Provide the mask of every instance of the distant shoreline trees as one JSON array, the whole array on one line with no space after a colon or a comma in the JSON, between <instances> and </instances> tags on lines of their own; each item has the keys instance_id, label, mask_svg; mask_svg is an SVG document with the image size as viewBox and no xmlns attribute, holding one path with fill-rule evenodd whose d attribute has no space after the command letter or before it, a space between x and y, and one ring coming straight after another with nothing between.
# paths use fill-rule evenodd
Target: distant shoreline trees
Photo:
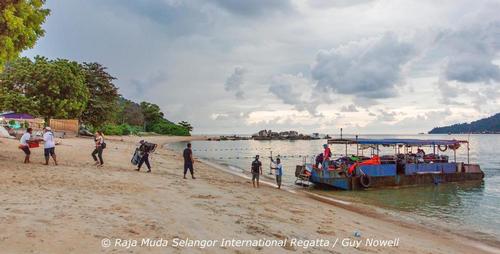
<instances>
[{"instance_id":1,"label":"distant shoreline trees","mask_svg":"<svg viewBox=\"0 0 500 254\"><path fill-rule=\"evenodd\" d=\"M433 128L428 134L444 134L451 133L455 134L464 133L500 133L500 113L495 114L495 115L469 123L454 124L454 125Z\"/></svg>"}]
</instances>

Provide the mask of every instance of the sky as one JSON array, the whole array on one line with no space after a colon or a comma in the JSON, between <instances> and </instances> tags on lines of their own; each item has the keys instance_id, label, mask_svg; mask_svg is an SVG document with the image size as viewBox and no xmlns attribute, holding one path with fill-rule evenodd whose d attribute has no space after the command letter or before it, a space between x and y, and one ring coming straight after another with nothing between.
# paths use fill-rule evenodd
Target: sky
<instances>
[{"instance_id":1,"label":"sky","mask_svg":"<svg viewBox=\"0 0 500 254\"><path fill-rule=\"evenodd\" d=\"M294 129L304 133L337 133L340 127L348 134L412 134L429 131L433 127L476 120L500 112L500 1L488 0L422 0L418 1L390 0L144 0L48 0L46 6L52 10L44 25L46 34L33 49L22 52L24 56L42 55L51 58L64 58L82 62L98 62L107 67L122 95L137 102L148 101L159 105L168 119L177 122L183 120L192 123L196 134L251 134L263 129L281 131Z\"/></svg>"}]
</instances>

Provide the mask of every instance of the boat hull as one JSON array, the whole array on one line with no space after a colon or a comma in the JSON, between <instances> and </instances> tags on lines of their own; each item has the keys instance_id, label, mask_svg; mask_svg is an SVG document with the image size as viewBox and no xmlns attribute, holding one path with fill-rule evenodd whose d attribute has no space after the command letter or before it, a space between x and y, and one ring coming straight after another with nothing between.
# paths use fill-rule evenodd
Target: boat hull
<instances>
[{"instance_id":1,"label":"boat hull","mask_svg":"<svg viewBox=\"0 0 500 254\"><path fill-rule=\"evenodd\" d=\"M445 172L437 173L436 172L430 173L420 173L408 175L402 174L397 174L393 176L370 176L370 188L375 188L397 186L424 185L452 182L481 181L484 177L484 173L480 170L476 172L461 172L443 173ZM361 183L360 176L342 177L324 177L319 174L313 173L309 181L318 186L323 186L332 187L345 190L356 190L365 189Z\"/></svg>"}]
</instances>

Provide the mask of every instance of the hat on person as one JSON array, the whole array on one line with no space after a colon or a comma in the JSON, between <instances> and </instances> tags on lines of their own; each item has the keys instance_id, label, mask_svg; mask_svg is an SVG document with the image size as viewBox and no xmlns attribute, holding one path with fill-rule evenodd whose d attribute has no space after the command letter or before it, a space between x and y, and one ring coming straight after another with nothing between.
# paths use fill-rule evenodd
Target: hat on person
<instances>
[{"instance_id":1,"label":"hat on person","mask_svg":"<svg viewBox=\"0 0 500 254\"><path fill-rule=\"evenodd\" d=\"M329 146L327 144L323 144L323 147L326 148Z\"/></svg>"},{"instance_id":2,"label":"hat on person","mask_svg":"<svg viewBox=\"0 0 500 254\"><path fill-rule=\"evenodd\" d=\"M44 128L46 131L51 131L51 127L48 126Z\"/></svg>"}]
</instances>

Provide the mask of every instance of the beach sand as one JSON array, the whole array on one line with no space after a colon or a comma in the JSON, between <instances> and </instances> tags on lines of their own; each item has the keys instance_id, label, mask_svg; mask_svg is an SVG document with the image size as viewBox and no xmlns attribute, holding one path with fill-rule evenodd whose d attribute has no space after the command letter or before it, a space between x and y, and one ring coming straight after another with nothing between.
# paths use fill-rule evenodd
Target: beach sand
<instances>
[{"instance_id":1,"label":"beach sand","mask_svg":"<svg viewBox=\"0 0 500 254\"><path fill-rule=\"evenodd\" d=\"M96 168L90 156L93 148L92 139L80 138L65 139L56 148L60 166L42 166L43 157L41 148L32 149L31 165L22 164L23 153L17 149L17 140L0 139L0 253L97 253L101 252L126 253L356 253L494 253L498 245L493 247L450 232L438 231L396 220L378 212L369 210L359 210L355 206L310 197L301 191L277 190L271 186L264 185L255 190L248 179L226 173L207 163L197 162L195 166L197 179L182 179L182 158L180 153L160 148L152 156L153 173L135 172L129 160L140 137L109 137L104 155L105 167ZM172 246L174 238L199 240L246 239L287 239L287 245L282 247L231 247L193 248ZM137 240L139 246L143 238L169 240L169 247L127 247L114 246L116 239L126 239ZM329 247L317 246L306 248L291 244L292 239L327 239L331 241ZM383 239L399 239L399 247L370 247L364 245L366 238ZM161 144L188 139L180 137L149 137L145 140ZM343 238L362 241L361 247L342 247L341 242ZM101 246L103 238L110 239L112 246L107 248ZM362 237L353 237L354 231L359 231ZM335 248L330 246L338 238Z\"/></svg>"}]
</instances>

